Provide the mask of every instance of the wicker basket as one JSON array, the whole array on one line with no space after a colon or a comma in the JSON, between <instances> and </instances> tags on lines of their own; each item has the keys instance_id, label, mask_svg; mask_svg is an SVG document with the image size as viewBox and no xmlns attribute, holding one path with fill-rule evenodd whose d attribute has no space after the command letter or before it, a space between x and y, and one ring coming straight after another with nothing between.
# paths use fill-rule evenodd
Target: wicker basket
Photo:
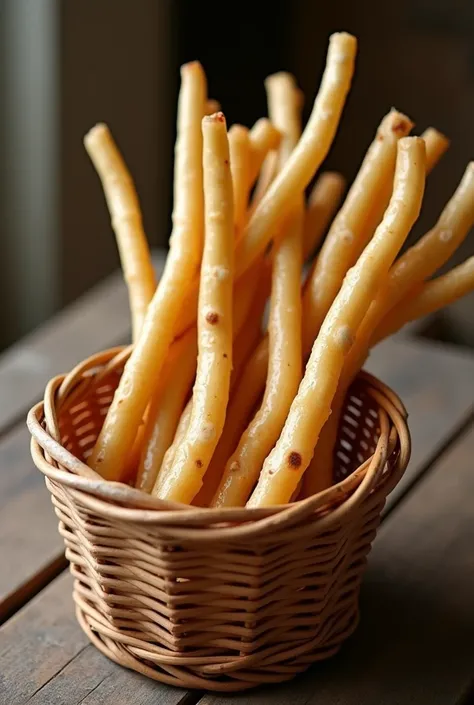
<instances>
[{"instance_id":1,"label":"wicker basket","mask_svg":"<svg viewBox=\"0 0 474 705\"><path fill-rule=\"evenodd\" d=\"M361 372L348 395L337 451L337 484L320 495L290 505L261 509L203 509L163 502L121 483L105 483L84 462L94 443L130 350L117 348L89 358L65 377L57 377L48 384L44 401L33 408L27 421L32 435L32 456L37 467L45 474L74 578L74 596L78 621L91 640L109 659L167 684L218 691L238 691L263 683L288 680L314 662L334 655L357 626L359 587L386 497L399 480L408 462L410 447L405 410L393 392L371 376Z\"/></svg>"}]
</instances>

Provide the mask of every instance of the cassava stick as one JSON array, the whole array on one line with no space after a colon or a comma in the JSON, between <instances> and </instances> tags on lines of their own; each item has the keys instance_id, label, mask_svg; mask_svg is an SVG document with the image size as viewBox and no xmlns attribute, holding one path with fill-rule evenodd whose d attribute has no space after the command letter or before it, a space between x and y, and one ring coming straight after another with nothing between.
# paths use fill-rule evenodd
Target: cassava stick
<instances>
[{"instance_id":1,"label":"cassava stick","mask_svg":"<svg viewBox=\"0 0 474 705\"><path fill-rule=\"evenodd\" d=\"M139 202L131 176L107 126L99 123L85 136L84 144L101 180L118 246L124 277L128 286L132 323L133 340L136 341L141 330L148 306L156 289L156 282L148 245L144 231Z\"/></svg>"},{"instance_id":2,"label":"cassava stick","mask_svg":"<svg viewBox=\"0 0 474 705\"><path fill-rule=\"evenodd\" d=\"M314 340L327 313L340 288L347 271L355 262L370 238L366 236L366 227L374 202L378 200L386 184L392 185L396 159L398 140L409 133L413 125L407 116L393 110L382 120L374 140L368 150L357 175L347 195L342 207L334 219L305 287L303 302L303 348L305 356L309 353Z\"/></svg>"},{"instance_id":3,"label":"cassava stick","mask_svg":"<svg viewBox=\"0 0 474 705\"><path fill-rule=\"evenodd\" d=\"M173 230L170 242L170 250L163 274L148 309L141 334L127 363L89 462L90 466L107 479L120 479L127 456L142 420L150 395L150 381L158 378L174 335L176 319L199 264L202 250L203 224L202 171L202 147L201 120L204 113L206 97L206 82L204 72L198 63L186 64L182 69L182 85L179 98L178 113L178 136L176 148Z\"/></svg>"},{"instance_id":4,"label":"cassava stick","mask_svg":"<svg viewBox=\"0 0 474 705\"><path fill-rule=\"evenodd\" d=\"M247 499L257 478L264 459L278 438L301 379L301 291L303 204L303 194L300 194L284 226L284 235L277 238L273 251L272 288L270 303L269 336L269 360L266 386L262 405L243 434L235 451L227 462L222 479L212 502L212 506L243 506ZM269 77L266 82L270 118L283 136L279 155L280 169L286 163L297 143L301 133L301 103L293 77L284 72Z\"/></svg>"},{"instance_id":5,"label":"cassava stick","mask_svg":"<svg viewBox=\"0 0 474 705\"><path fill-rule=\"evenodd\" d=\"M165 453L162 464L151 492L153 496L159 497L162 486L172 470L174 460L177 449L184 440L189 424L192 408L192 396L184 408L180 417L172 443Z\"/></svg>"},{"instance_id":6,"label":"cassava stick","mask_svg":"<svg viewBox=\"0 0 474 705\"><path fill-rule=\"evenodd\" d=\"M249 133L248 129L240 125L233 125L229 131L229 141L230 163L233 187L234 211L234 221L236 240L241 233L244 223L247 209L250 190L250 179L251 151Z\"/></svg>"},{"instance_id":7,"label":"cassava stick","mask_svg":"<svg viewBox=\"0 0 474 705\"><path fill-rule=\"evenodd\" d=\"M338 388L332 407L332 413L321 433L313 458L304 480L304 495L314 494L329 486L332 481L333 454L344 401L348 388L367 357L374 331L391 309L416 287L440 268L450 257L469 232L474 220L474 163L470 163L467 168L460 183L453 196L443 210L435 226L429 231L413 246L406 251L393 266L368 310L357 332L354 343L345 361Z\"/></svg>"},{"instance_id":8,"label":"cassava stick","mask_svg":"<svg viewBox=\"0 0 474 705\"><path fill-rule=\"evenodd\" d=\"M344 177L336 172L324 172L317 179L310 194L304 220L303 239L303 261L307 261L315 251L322 239L339 206L346 184Z\"/></svg>"},{"instance_id":9,"label":"cassava stick","mask_svg":"<svg viewBox=\"0 0 474 705\"><path fill-rule=\"evenodd\" d=\"M408 323L433 313L453 303L467 294L474 290L474 257L470 257L466 261L454 268L444 275L440 276L421 285L413 292L390 311L388 315L377 328L371 340L371 346L395 333Z\"/></svg>"},{"instance_id":10,"label":"cassava stick","mask_svg":"<svg viewBox=\"0 0 474 705\"><path fill-rule=\"evenodd\" d=\"M266 118L261 118L255 124L250 131L249 137L251 149L251 162L249 183L250 187L253 185L267 156L278 148L281 139L281 135L274 125Z\"/></svg>"},{"instance_id":11,"label":"cassava stick","mask_svg":"<svg viewBox=\"0 0 474 705\"><path fill-rule=\"evenodd\" d=\"M195 385L193 391L191 416L186 434L175 455L172 470L161 486L160 496L165 499L190 503L199 490L205 473L222 431L226 413L232 365L232 293L234 248L233 225L233 204L232 181L229 162L229 150L225 119L221 112L204 118L202 123L203 137L204 194L205 204L205 240L201 271L198 313L198 361Z\"/></svg>"},{"instance_id":12,"label":"cassava stick","mask_svg":"<svg viewBox=\"0 0 474 705\"><path fill-rule=\"evenodd\" d=\"M398 151L393 195L383 220L353 268L348 273L339 292L326 317L313 347L300 387L292 405L279 440L265 462L257 486L248 502L248 506L266 506L288 502L296 488L311 459L318 436L328 416L346 355L351 346L356 331L369 305L390 267L419 213L423 196L425 176L425 145L422 139L414 137L401 139L398 144Z\"/></svg>"},{"instance_id":13,"label":"cassava stick","mask_svg":"<svg viewBox=\"0 0 474 705\"><path fill-rule=\"evenodd\" d=\"M147 415L143 437L136 486L147 492L151 492L166 451L171 444L187 397L191 388L196 370L197 346L197 338L196 329L192 328L179 340L173 344L173 356L168 359L164 365L157 389L154 393L147 411Z\"/></svg>"},{"instance_id":14,"label":"cassava stick","mask_svg":"<svg viewBox=\"0 0 474 705\"><path fill-rule=\"evenodd\" d=\"M407 134L413 125L406 117L392 110L381 124L375 141L371 146L342 208L333 223L305 288L303 326L303 347L306 354L316 336L328 306L338 291L344 275L348 268L353 264L378 225L392 193L393 171L389 157L390 149L396 147L397 135ZM421 135L425 142L426 154L426 172L430 172L449 146L448 140L434 128L430 128ZM350 242L343 242L349 231L352 236ZM347 224L352 225L352 229L345 230Z\"/></svg>"},{"instance_id":15,"label":"cassava stick","mask_svg":"<svg viewBox=\"0 0 474 705\"><path fill-rule=\"evenodd\" d=\"M230 454L234 449L251 411L246 412L234 404L232 395L237 386L237 396L247 382L241 377L246 363L262 335L262 317L270 288L270 278L267 266L263 268L262 276L255 296L248 323L234 341L233 366L230 385L230 399L223 431L203 480L203 485L192 503L198 506L209 506L222 476L226 462ZM252 409L256 403L256 398L252 405Z\"/></svg>"},{"instance_id":16,"label":"cassava stick","mask_svg":"<svg viewBox=\"0 0 474 705\"><path fill-rule=\"evenodd\" d=\"M280 144L281 135L268 119L262 119L257 122L249 133L250 153L249 157L250 161L248 175L247 194L248 194L264 159L270 150L272 150ZM198 283L197 278L193 283L183 305L177 326L177 336L179 337L195 323L196 318L198 295ZM234 299L239 297L246 284L239 281L234 283L235 288ZM241 236L242 228L240 227L236 232L238 238Z\"/></svg>"},{"instance_id":17,"label":"cassava stick","mask_svg":"<svg viewBox=\"0 0 474 705\"><path fill-rule=\"evenodd\" d=\"M236 249L236 277L240 276L264 251L273 235L275 227L284 220L290 211L295 198L302 193L325 158L335 136L353 74L356 50L356 39L350 35L345 33L338 33L331 36L326 67L318 94L311 115L301 138L286 164L271 184L244 230L244 234Z\"/></svg>"},{"instance_id":18,"label":"cassava stick","mask_svg":"<svg viewBox=\"0 0 474 705\"><path fill-rule=\"evenodd\" d=\"M272 237L275 229L286 217L296 196L303 192L327 154L334 138L353 76L357 42L354 37L346 33L337 33L331 36L324 75L311 115L301 138L285 166L273 181L244 229L244 233L237 245L235 258L236 264L235 278L239 278L264 251ZM186 320L179 325L179 333L183 332L193 321ZM194 311L194 307L186 306L185 312ZM251 141L253 128L250 134Z\"/></svg>"}]
</instances>

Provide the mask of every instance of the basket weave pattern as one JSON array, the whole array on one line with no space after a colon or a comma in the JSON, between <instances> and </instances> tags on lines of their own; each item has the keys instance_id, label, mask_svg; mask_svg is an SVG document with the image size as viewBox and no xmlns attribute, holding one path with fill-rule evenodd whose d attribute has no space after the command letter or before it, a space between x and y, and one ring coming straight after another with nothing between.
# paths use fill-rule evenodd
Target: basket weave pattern
<instances>
[{"instance_id":1,"label":"basket weave pattern","mask_svg":"<svg viewBox=\"0 0 474 705\"><path fill-rule=\"evenodd\" d=\"M262 683L287 680L316 661L333 655L357 626L359 585L385 500L407 466L410 449L405 410L395 395L378 381L364 373L358 376L348 398L339 437L336 474L337 484L320 495L287 506L258 509L200 509L161 501L120 483L105 483L84 463L96 440L129 351L115 348L86 360L67 376L53 379L46 389L44 402L31 409L28 422L32 435L32 454L36 465L45 474L74 578L74 598L79 622L93 643L112 660L168 684L222 691L242 690Z\"/></svg>"}]
</instances>

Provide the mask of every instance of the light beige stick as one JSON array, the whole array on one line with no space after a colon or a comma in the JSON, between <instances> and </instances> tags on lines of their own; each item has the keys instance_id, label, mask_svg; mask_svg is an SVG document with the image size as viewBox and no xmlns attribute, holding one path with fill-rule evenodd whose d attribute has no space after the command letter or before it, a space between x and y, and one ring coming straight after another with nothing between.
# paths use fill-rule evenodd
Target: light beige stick
<instances>
[{"instance_id":1,"label":"light beige stick","mask_svg":"<svg viewBox=\"0 0 474 705\"><path fill-rule=\"evenodd\" d=\"M194 327L173 345L173 355L166 361L156 390L148 407L137 478L136 486L147 492L151 491L162 463L165 453L172 442L179 419L192 385L196 370L197 346L197 333Z\"/></svg>"},{"instance_id":2,"label":"light beige stick","mask_svg":"<svg viewBox=\"0 0 474 705\"><path fill-rule=\"evenodd\" d=\"M426 171L428 175L436 165L449 147L449 141L444 135L434 128L430 127L422 133L421 137L424 139L426 148ZM366 241L370 239L381 220L386 207L389 202L392 191L392 183L386 181L378 198L374 201L373 206L366 224Z\"/></svg>"},{"instance_id":3,"label":"light beige stick","mask_svg":"<svg viewBox=\"0 0 474 705\"><path fill-rule=\"evenodd\" d=\"M278 154L277 150L268 153L268 154L264 161L257 181L248 212L248 218L251 218L261 200L266 193L277 172L278 162Z\"/></svg>"},{"instance_id":4,"label":"light beige stick","mask_svg":"<svg viewBox=\"0 0 474 705\"><path fill-rule=\"evenodd\" d=\"M393 130L400 137L403 133L407 134L413 124L404 116L393 111L382 121L376 140L371 147L355 181L341 210L333 224L305 288L304 311L303 345L305 353L309 352L310 346L315 338L324 317L324 312L339 289L344 273L356 260L365 243L369 241L380 221L391 196L393 180L393 166L386 160L391 145L395 145ZM426 169L427 175L432 170L449 146L449 141L439 132L432 127L422 134L426 150ZM352 222L352 243L344 243L344 224ZM366 216L357 213L357 208L362 208ZM342 219L341 230L337 224ZM376 183L372 183L375 177Z\"/></svg>"},{"instance_id":5,"label":"light beige stick","mask_svg":"<svg viewBox=\"0 0 474 705\"><path fill-rule=\"evenodd\" d=\"M309 198L304 220L303 243L303 261L307 261L313 254L320 243L340 204L346 185L346 181L342 175L336 172L324 172L318 178L313 187Z\"/></svg>"},{"instance_id":6,"label":"light beige stick","mask_svg":"<svg viewBox=\"0 0 474 705\"><path fill-rule=\"evenodd\" d=\"M198 62L182 67L182 85L179 98L178 113L178 138L176 149L175 186L173 224L169 253L163 274L148 309L141 334L127 363L95 447L89 461L90 466L106 479L115 480L120 479L127 458L149 402L152 388L150 381L158 379L174 334L177 317L199 264L202 250L203 223L202 168L202 137L200 124L204 112L206 96L206 82L204 73Z\"/></svg>"},{"instance_id":7,"label":"light beige stick","mask_svg":"<svg viewBox=\"0 0 474 705\"><path fill-rule=\"evenodd\" d=\"M244 432L235 451L227 462L222 479L212 502L212 506L243 506L247 500L260 471L264 459L278 438L301 379L301 286L303 215L303 194L300 194L285 224L284 236L277 238L273 253L272 288L270 303L269 336L269 359L267 379L262 405ZM279 156L280 168L286 163L297 143L301 133L301 103L293 77L284 72L269 77L266 82L270 118L283 135Z\"/></svg>"},{"instance_id":8,"label":"light beige stick","mask_svg":"<svg viewBox=\"0 0 474 705\"><path fill-rule=\"evenodd\" d=\"M381 122L374 140L368 150L357 175L348 193L343 205L333 222L306 283L303 301L303 348L305 356L307 356L325 317L340 288L347 271L355 262L369 240L366 227L374 203L387 185L392 186L396 159L398 140L409 133L413 125L409 118L393 109Z\"/></svg>"},{"instance_id":9,"label":"light beige stick","mask_svg":"<svg viewBox=\"0 0 474 705\"><path fill-rule=\"evenodd\" d=\"M229 142L230 164L233 186L234 212L234 223L236 240L240 235L245 221L250 191L250 175L251 157L249 133L248 129L241 125L236 124L231 127L229 131Z\"/></svg>"},{"instance_id":10,"label":"light beige stick","mask_svg":"<svg viewBox=\"0 0 474 705\"><path fill-rule=\"evenodd\" d=\"M356 332L370 303L387 274L392 263L419 213L423 196L425 176L425 145L423 139L414 137L399 140L394 190L389 207L380 226L352 269L348 274L322 326L311 353L303 379L289 413L280 438L265 462L257 486L248 502L248 506L266 506L288 502L296 489L301 478L310 461L320 432L330 413L331 405L347 353L351 346Z\"/></svg>"},{"instance_id":11,"label":"light beige stick","mask_svg":"<svg viewBox=\"0 0 474 705\"><path fill-rule=\"evenodd\" d=\"M251 162L249 184L251 188L253 185L267 156L278 148L281 139L281 135L274 125L266 118L261 118L255 124L250 131L249 135L251 150Z\"/></svg>"},{"instance_id":12,"label":"light beige stick","mask_svg":"<svg viewBox=\"0 0 474 705\"><path fill-rule=\"evenodd\" d=\"M266 266L255 297L248 324L235 339L233 357L233 368L231 377L229 405L223 431L203 480L203 485L192 503L198 506L209 506L218 486L230 453L235 449L240 435L244 429L250 414L257 402L258 396L253 398L249 409L246 404L248 396L240 397L244 405L235 404L232 394L236 390L237 398L249 381L243 374L246 364L262 335L262 316L270 288L270 277L266 275ZM262 376L265 380L265 369Z\"/></svg>"},{"instance_id":13,"label":"light beige stick","mask_svg":"<svg viewBox=\"0 0 474 705\"><path fill-rule=\"evenodd\" d=\"M407 297L391 310L389 314L376 329L371 341L372 346L395 333L408 323L431 314L453 303L467 294L474 290L474 257L470 257L466 261L454 268L444 275L440 276L421 285Z\"/></svg>"},{"instance_id":14,"label":"light beige stick","mask_svg":"<svg viewBox=\"0 0 474 705\"><path fill-rule=\"evenodd\" d=\"M232 365L232 293L234 248L233 225L233 204L232 181L229 162L229 150L225 119L221 113L203 118L202 124L204 144L203 153L205 212L205 227L206 235L202 262L198 312L198 362L190 421L185 437L176 451L172 469L160 488L160 497L190 504L199 490L205 473L222 431L226 414Z\"/></svg>"},{"instance_id":15,"label":"light beige stick","mask_svg":"<svg viewBox=\"0 0 474 705\"><path fill-rule=\"evenodd\" d=\"M118 246L123 272L128 288L132 321L133 340L136 341L141 330L148 306L156 289L156 282L148 245L144 231L139 202L131 176L107 126L99 123L89 131L84 140L85 147L101 180Z\"/></svg>"},{"instance_id":16,"label":"light beige stick","mask_svg":"<svg viewBox=\"0 0 474 705\"><path fill-rule=\"evenodd\" d=\"M184 408L180 417L172 443L165 453L162 464L151 492L153 496L159 497L162 485L171 472L177 448L181 445L186 435L189 425L189 421L191 416L192 406L192 396Z\"/></svg>"},{"instance_id":17,"label":"light beige stick","mask_svg":"<svg viewBox=\"0 0 474 705\"><path fill-rule=\"evenodd\" d=\"M474 221L474 163L470 163L467 168L460 183L453 196L443 210L435 226L401 256L391 269L386 281L382 285L358 329L354 344L345 361L344 368L339 381L338 390L332 406L332 413L320 435L313 459L304 479L304 491L306 495L314 494L328 487L332 483L333 469L333 454L344 401L348 389L353 379L364 363L369 351L374 331L391 309L417 286L434 273L448 260L467 235Z\"/></svg>"},{"instance_id":18,"label":"light beige stick","mask_svg":"<svg viewBox=\"0 0 474 705\"><path fill-rule=\"evenodd\" d=\"M289 213L296 197L303 192L326 156L334 138L353 76L356 48L356 39L347 33L338 33L331 36L326 67L322 81L311 115L301 138L285 166L276 177L265 194L247 225L236 251L236 277L240 276L264 251L274 234L275 230Z\"/></svg>"}]
</instances>

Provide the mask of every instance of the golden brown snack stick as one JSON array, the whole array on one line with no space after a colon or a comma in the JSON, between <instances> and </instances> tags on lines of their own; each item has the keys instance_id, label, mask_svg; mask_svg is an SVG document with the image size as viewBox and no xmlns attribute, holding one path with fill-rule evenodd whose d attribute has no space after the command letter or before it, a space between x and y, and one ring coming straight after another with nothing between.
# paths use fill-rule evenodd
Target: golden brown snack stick
<instances>
[{"instance_id":1,"label":"golden brown snack stick","mask_svg":"<svg viewBox=\"0 0 474 705\"><path fill-rule=\"evenodd\" d=\"M193 391L191 416L186 434L175 455L172 469L159 489L162 498L190 504L201 487L202 481L222 431L226 414L232 365L232 297L234 241L233 191L229 160L229 147L225 119L221 112L204 118L202 123L205 213L205 241L202 261L198 311L198 358L196 379Z\"/></svg>"},{"instance_id":2,"label":"golden brown snack stick","mask_svg":"<svg viewBox=\"0 0 474 705\"><path fill-rule=\"evenodd\" d=\"M422 133L421 137L424 139L426 150L426 173L429 174L447 150L449 146L449 141L444 135L434 128L430 127ZM389 202L392 191L392 181L385 182L378 198L374 200L373 206L366 224L366 232L365 237L367 242L371 238L376 228L382 219L385 209Z\"/></svg>"},{"instance_id":3,"label":"golden brown snack stick","mask_svg":"<svg viewBox=\"0 0 474 705\"><path fill-rule=\"evenodd\" d=\"M250 131L249 137L251 148L251 163L249 183L250 187L253 185L268 154L277 149L280 143L281 135L274 125L266 118L261 118L255 124Z\"/></svg>"},{"instance_id":4,"label":"golden brown snack stick","mask_svg":"<svg viewBox=\"0 0 474 705\"><path fill-rule=\"evenodd\" d=\"M439 131L433 127L429 127L421 135L425 142L426 148L426 167L427 173L430 173L445 153L449 147L450 143L449 139Z\"/></svg>"},{"instance_id":5,"label":"golden brown snack stick","mask_svg":"<svg viewBox=\"0 0 474 705\"><path fill-rule=\"evenodd\" d=\"M433 313L453 303L467 294L474 290L474 257L471 257L464 262L443 275L418 286L416 290L394 307L377 328L371 340L371 346L395 333L408 323Z\"/></svg>"},{"instance_id":6,"label":"golden brown snack stick","mask_svg":"<svg viewBox=\"0 0 474 705\"><path fill-rule=\"evenodd\" d=\"M149 493L154 485L166 451L171 444L176 430L177 425L192 385L196 370L197 346L197 330L193 328L172 346L173 353L165 363L157 389L152 397L147 413L140 457L136 486Z\"/></svg>"},{"instance_id":7,"label":"golden brown snack stick","mask_svg":"<svg viewBox=\"0 0 474 705\"><path fill-rule=\"evenodd\" d=\"M356 50L356 39L345 32L331 35L326 66L322 81L311 115L301 138L285 166L275 178L250 219L237 246L236 255L236 277L240 276L264 251L273 236L275 230L290 212L295 198L304 191L327 154L334 138L350 86L354 69Z\"/></svg>"},{"instance_id":8,"label":"golden brown snack stick","mask_svg":"<svg viewBox=\"0 0 474 705\"><path fill-rule=\"evenodd\" d=\"M384 187L389 186L391 191L396 160L398 140L409 133L413 125L409 118L393 109L382 121L378 129L374 140L368 150L357 175L340 210L333 221L311 273L308 278L303 297L303 354L307 356L325 317L340 288L347 271L354 264L370 238L366 236L367 232L367 223L375 201L379 200Z\"/></svg>"},{"instance_id":9,"label":"golden brown snack stick","mask_svg":"<svg viewBox=\"0 0 474 705\"><path fill-rule=\"evenodd\" d=\"M230 163L233 186L235 235L237 240L242 230L246 215L250 190L250 175L251 157L249 133L248 129L244 126L235 124L229 129L229 141Z\"/></svg>"},{"instance_id":10,"label":"golden brown snack stick","mask_svg":"<svg viewBox=\"0 0 474 705\"><path fill-rule=\"evenodd\" d=\"M222 476L227 459L236 446L240 434L243 430L250 414L256 403L259 395L253 397L251 393L250 410L246 412L247 407L245 403L249 395L243 397L244 405L234 404L232 394L237 384L237 394L242 392L247 382L241 377L246 364L262 336L262 317L270 288L270 274L267 267L263 267L263 271L255 297L247 325L242 330L235 340L233 356L233 368L231 376L230 391L231 396L223 431L203 480L203 485L193 501L196 506L209 506ZM265 369L264 371L262 389L265 379Z\"/></svg>"},{"instance_id":11,"label":"golden brown snack stick","mask_svg":"<svg viewBox=\"0 0 474 705\"><path fill-rule=\"evenodd\" d=\"M204 479L204 483L199 494L199 506L207 506L212 500L224 470L226 462L236 446L260 398L264 387L268 364L268 337L264 337L257 348L256 354L252 355L243 371L228 409L224 430L215 451L210 465Z\"/></svg>"},{"instance_id":12,"label":"golden brown snack stick","mask_svg":"<svg viewBox=\"0 0 474 705\"><path fill-rule=\"evenodd\" d=\"M329 486L332 480L332 460L339 422L346 393L353 379L363 364L368 354L374 332L393 307L428 277L437 271L450 257L467 235L474 221L474 163L470 163L467 168L455 193L443 210L435 226L401 256L391 269L388 276L370 306L357 332L353 346L346 358L338 386L338 391L332 406L332 413L320 435L310 467L305 475L304 490L306 495L314 494Z\"/></svg>"},{"instance_id":13,"label":"golden brown snack stick","mask_svg":"<svg viewBox=\"0 0 474 705\"><path fill-rule=\"evenodd\" d=\"M307 261L312 256L322 239L340 204L346 185L346 179L338 172L324 172L318 178L312 188L305 214L303 238L303 261Z\"/></svg>"},{"instance_id":14,"label":"golden brown snack stick","mask_svg":"<svg viewBox=\"0 0 474 705\"><path fill-rule=\"evenodd\" d=\"M348 274L325 320L313 347L304 376L292 405L280 438L265 462L257 486L248 502L248 506L266 506L288 502L310 462L319 433L328 417L346 355L352 344L356 332L370 303L388 272L390 267L419 213L423 196L425 176L425 144L421 138L403 138L399 142L393 195L383 220L372 239Z\"/></svg>"},{"instance_id":15,"label":"golden brown snack stick","mask_svg":"<svg viewBox=\"0 0 474 705\"><path fill-rule=\"evenodd\" d=\"M140 333L147 310L156 288L156 281L145 233L138 199L132 178L107 126L103 124L98 124L88 132L84 139L84 145L100 178L111 217L112 225L115 233L125 280L128 288L132 321L132 335L134 342Z\"/></svg>"},{"instance_id":16,"label":"golden brown snack stick","mask_svg":"<svg viewBox=\"0 0 474 705\"><path fill-rule=\"evenodd\" d=\"M227 462L223 476L212 502L212 506L244 506L257 479L264 459L278 438L301 379L302 356L301 351L301 288L303 213L303 194L300 195L285 223L283 235L277 239L273 251L272 286L270 305L269 334L269 359L267 379L262 405L244 432L235 451ZM284 72L269 77L266 82L270 118L283 135L279 155L280 169L286 163L297 143L301 133L301 103L293 77Z\"/></svg>"},{"instance_id":17,"label":"golden brown snack stick","mask_svg":"<svg viewBox=\"0 0 474 705\"><path fill-rule=\"evenodd\" d=\"M149 401L152 387L149 381L158 379L174 335L177 317L199 264L202 250L203 224L202 167L202 145L201 120L204 113L206 97L206 82L204 73L198 62L182 67L182 85L179 98L178 113L178 135L176 149L174 211L173 216L173 230L170 242L170 249L163 274L148 309L141 333L127 363L89 462L90 466L106 479L115 480L121 479L123 468Z\"/></svg>"},{"instance_id":18,"label":"golden brown snack stick","mask_svg":"<svg viewBox=\"0 0 474 705\"><path fill-rule=\"evenodd\" d=\"M255 349L259 343L263 335L262 326L262 319L268 297L270 292L271 280L271 273L266 263L263 263L258 272L254 276L258 277L257 282L257 287L254 293L251 305L248 312L246 322L234 337L233 367L231 377L231 381L230 390L232 399L232 392L243 371L244 367Z\"/></svg>"},{"instance_id":19,"label":"golden brown snack stick","mask_svg":"<svg viewBox=\"0 0 474 705\"><path fill-rule=\"evenodd\" d=\"M277 172L278 162L278 154L277 150L269 152L263 163L255 188L248 211L248 218L251 218L256 208L267 191Z\"/></svg>"},{"instance_id":20,"label":"golden brown snack stick","mask_svg":"<svg viewBox=\"0 0 474 705\"><path fill-rule=\"evenodd\" d=\"M192 396L184 408L184 409L180 417L172 443L165 453L161 468L160 468L154 485L151 494L159 498L162 485L171 472L177 448L178 448L184 439L189 426L189 421L191 416L192 406Z\"/></svg>"}]
</instances>

